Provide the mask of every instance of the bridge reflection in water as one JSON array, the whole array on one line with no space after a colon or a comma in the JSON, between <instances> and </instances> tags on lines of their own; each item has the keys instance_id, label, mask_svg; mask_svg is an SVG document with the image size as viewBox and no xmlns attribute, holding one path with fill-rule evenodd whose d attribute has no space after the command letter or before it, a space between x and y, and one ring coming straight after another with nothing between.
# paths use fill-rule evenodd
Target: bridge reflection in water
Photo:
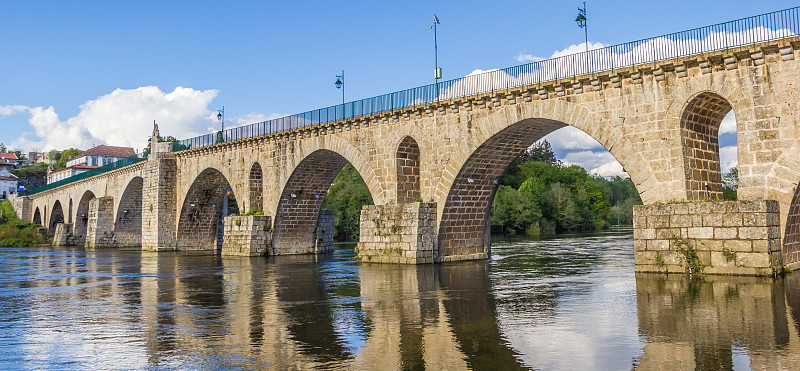
<instances>
[{"instance_id":1,"label":"bridge reflection in water","mask_svg":"<svg viewBox=\"0 0 800 371\"><path fill-rule=\"evenodd\" d=\"M0 258L0 300L3 304L1 346L8 351L0 356L0 363L12 368L125 368L158 367L211 368L340 369L479 369L570 368L574 367L664 369L791 369L800 363L800 273L777 280L762 278L708 277L693 280L676 275L633 274L629 235L519 244L499 243L493 260L431 266L355 264L352 249L321 256L223 257L217 255L110 249L93 251L64 249L8 250ZM631 328L601 336L604 327Z\"/></svg>"},{"instance_id":2,"label":"bridge reflection in water","mask_svg":"<svg viewBox=\"0 0 800 371\"><path fill-rule=\"evenodd\" d=\"M143 323L148 330L147 342L148 363L152 365L170 365L176 358L195 361L204 366L258 367L268 365L279 369L338 368L344 366L368 369L425 368L448 369L490 369L498 366L504 369L522 369L516 354L502 337L497 324L486 262L471 262L448 266L419 266L357 265L350 262L335 261L332 256L283 256L272 259L227 257L200 255L179 256L142 252L141 302L146 309Z\"/></svg>"}]
</instances>

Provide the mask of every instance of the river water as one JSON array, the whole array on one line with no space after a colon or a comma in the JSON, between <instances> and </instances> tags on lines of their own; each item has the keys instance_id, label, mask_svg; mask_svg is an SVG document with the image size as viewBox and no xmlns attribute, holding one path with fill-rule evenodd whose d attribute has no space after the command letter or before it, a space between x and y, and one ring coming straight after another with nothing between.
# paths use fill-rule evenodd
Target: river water
<instances>
[{"instance_id":1,"label":"river water","mask_svg":"<svg viewBox=\"0 0 800 371\"><path fill-rule=\"evenodd\" d=\"M800 369L800 273L781 278L707 277L691 280L683 276L635 275L631 230L618 230L600 235L537 240L495 239L490 261L414 266L355 264L352 245L340 245L334 253L319 257L299 256L244 258L169 252L152 253L131 249L6 248L0 251L0 363L3 369L360 369L474 369L479 370L550 369L558 370L701 369Z\"/></svg>"}]
</instances>

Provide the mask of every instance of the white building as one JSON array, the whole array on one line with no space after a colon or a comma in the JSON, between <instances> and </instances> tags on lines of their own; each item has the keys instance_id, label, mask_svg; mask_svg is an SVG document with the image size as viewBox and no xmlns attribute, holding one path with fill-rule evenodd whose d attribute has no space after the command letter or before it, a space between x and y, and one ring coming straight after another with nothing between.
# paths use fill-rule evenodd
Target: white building
<instances>
[{"instance_id":1,"label":"white building","mask_svg":"<svg viewBox=\"0 0 800 371\"><path fill-rule=\"evenodd\" d=\"M9 169L14 167L9 163L4 161L0 161L0 199L4 199L12 194L16 194L18 186L18 177L10 173Z\"/></svg>"},{"instance_id":2,"label":"white building","mask_svg":"<svg viewBox=\"0 0 800 371\"><path fill-rule=\"evenodd\" d=\"M93 166L100 166L107 165L122 159L136 155L136 153L133 148L127 147L120 147L101 145L83 152L71 159L66 164L67 168L78 165Z\"/></svg>"},{"instance_id":3,"label":"white building","mask_svg":"<svg viewBox=\"0 0 800 371\"><path fill-rule=\"evenodd\" d=\"M22 160L18 159L15 153L6 153L0 152L0 161L12 164L13 167L17 167L21 161Z\"/></svg>"},{"instance_id":4,"label":"white building","mask_svg":"<svg viewBox=\"0 0 800 371\"><path fill-rule=\"evenodd\" d=\"M104 166L125 158L136 155L135 149L128 147L120 147L101 145L83 152L68 161L65 168L59 169L53 169L52 166L48 169L47 178L47 185L99 167Z\"/></svg>"},{"instance_id":5,"label":"white building","mask_svg":"<svg viewBox=\"0 0 800 371\"><path fill-rule=\"evenodd\" d=\"M47 185L57 181L65 179L70 177L90 170L100 166L89 166L81 164L72 166L68 167L59 169L54 169L51 165L48 169L47 178Z\"/></svg>"}]
</instances>

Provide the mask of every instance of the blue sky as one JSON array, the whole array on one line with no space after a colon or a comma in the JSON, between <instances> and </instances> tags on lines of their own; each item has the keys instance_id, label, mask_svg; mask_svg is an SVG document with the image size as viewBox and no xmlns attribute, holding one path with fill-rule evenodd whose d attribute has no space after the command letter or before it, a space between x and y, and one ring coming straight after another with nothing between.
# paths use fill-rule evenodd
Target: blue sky
<instances>
[{"instance_id":1,"label":"blue sky","mask_svg":"<svg viewBox=\"0 0 800 371\"><path fill-rule=\"evenodd\" d=\"M464 76L475 70L499 68L520 64L520 56L546 57L583 41L583 32L574 21L580 1L470 2L466 1L228 2L172 1L0 1L0 124L3 128L0 140L16 149L86 148L94 144L139 145L149 136L152 120L158 120L164 134L181 138L204 133L217 126L214 114L224 104L229 126L334 105L342 99L334 84L336 74L345 69L347 101L431 83L433 64L433 32L428 28L435 12L439 17L439 63L446 79ZM788 1L758 1L674 1L670 2L592 1L588 3L589 39L592 43L614 44L796 6ZM559 157L591 169L610 156L575 133L575 143L555 143Z\"/></svg>"}]
</instances>

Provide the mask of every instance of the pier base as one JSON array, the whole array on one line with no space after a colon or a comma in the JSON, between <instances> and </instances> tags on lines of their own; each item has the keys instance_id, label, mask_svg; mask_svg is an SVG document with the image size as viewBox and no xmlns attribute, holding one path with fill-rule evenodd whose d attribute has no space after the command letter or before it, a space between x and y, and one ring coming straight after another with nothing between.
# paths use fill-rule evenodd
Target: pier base
<instances>
[{"instance_id":1,"label":"pier base","mask_svg":"<svg viewBox=\"0 0 800 371\"><path fill-rule=\"evenodd\" d=\"M414 264L433 263L438 246L435 228L436 222L436 203L408 203L396 205L371 205L363 207L360 218L360 234L358 246L358 260L364 262Z\"/></svg>"},{"instance_id":2,"label":"pier base","mask_svg":"<svg viewBox=\"0 0 800 371\"><path fill-rule=\"evenodd\" d=\"M634 231L635 271L640 272L686 272L688 266L695 273L736 275L747 275L764 276L782 270L782 259L780 241L780 219L778 202L773 200L749 200L741 201L699 202L634 206Z\"/></svg>"}]
</instances>

